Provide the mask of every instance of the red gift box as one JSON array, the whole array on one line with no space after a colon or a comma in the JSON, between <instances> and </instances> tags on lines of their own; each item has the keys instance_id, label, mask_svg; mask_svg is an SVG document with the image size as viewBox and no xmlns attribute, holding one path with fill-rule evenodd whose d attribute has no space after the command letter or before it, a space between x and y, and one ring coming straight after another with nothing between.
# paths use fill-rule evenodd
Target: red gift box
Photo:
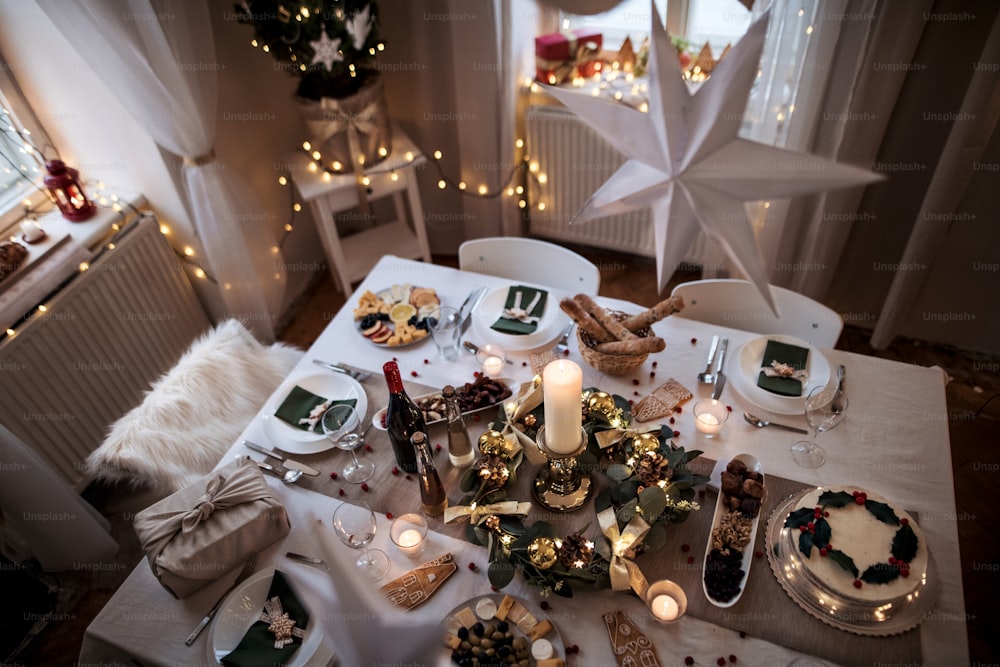
<instances>
[{"instance_id":1,"label":"red gift box","mask_svg":"<svg viewBox=\"0 0 1000 667\"><path fill-rule=\"evenodd\" d=\"M574 76L589 77L600 71L601 65L598 57L602 46L602 34L591 29L582 28L535 37L536 79L543 83L560 84Z\"/></svg>"}]
</instances>

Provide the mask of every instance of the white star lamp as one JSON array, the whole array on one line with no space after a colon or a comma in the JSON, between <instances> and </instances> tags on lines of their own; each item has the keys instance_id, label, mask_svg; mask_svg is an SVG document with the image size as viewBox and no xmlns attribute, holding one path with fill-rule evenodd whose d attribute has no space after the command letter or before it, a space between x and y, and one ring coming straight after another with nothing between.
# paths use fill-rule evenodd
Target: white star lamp
<instances>
[{"instance_id":1,"label":"white star lamp","mask_svg":"<svg viewBox=\"0 0 1000 667\"><path fill-rule=\"evenodd\" d=\"M872 171L738 138L748 95L756 77L770 13L763 15L715 68L710 78L692 95L684 81L676 54L655 6L651 3L652 26L649 65L649 113L604 99L546 86L547 90L626 156L629 160L589 198L570 224L648 207L654 224L659 288L662 292L669 278L701 230L721 244L730 259L755 284L774 311L765 268L743 202L777 199L870 183L882 179Z\"/></svg>"}]
</instances>

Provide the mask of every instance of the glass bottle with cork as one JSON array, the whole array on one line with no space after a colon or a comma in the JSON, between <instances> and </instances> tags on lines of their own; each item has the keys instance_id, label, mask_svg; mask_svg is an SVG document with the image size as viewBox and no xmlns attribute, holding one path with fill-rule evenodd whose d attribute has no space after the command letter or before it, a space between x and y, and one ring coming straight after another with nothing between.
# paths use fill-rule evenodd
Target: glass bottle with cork
<instances>
[{"instance_id":1,"label":"glass bottle with cork","mask_svg":"<svg viewBox=\"0 0 1000 667\"><path fill-rule=\"evenodd\" d=\"M417 473L416 455L410 441L412 436L418 432L427 432L423 413L408 396L405 391L398 365L394 360L384 363L383 369L389 392L389 397L386 412L386 428L395 456L397 464L404 472Z\"/></svg>"},{"instance_id":2,"label":"glass bottle with cork","mask_svg":"<svg viewBox=\"0 0 1000 667\"><path fill-rule=\"evenodd\" d=\"M452 465L461 468L469 466L473 461L475 457L470 438L464 422L455 387L447 384L442 390L442 394L445 404L448 427L448 448L449 460Z\"/></svg>"},{"instance_id":3,"label":"glass bottle with cork","mask_svg":"<svg viewBox=\"0 0 1000 667\"><path fill-rule=\"evenodd\" d=\"M410 440L413 449L417 455L421 502L424 513L430 516L437 516L442 515L447 506L448 502L446 493L435 466L427 439L426 433L419 431L412 435Z\"/></svg>"}]
</instances>

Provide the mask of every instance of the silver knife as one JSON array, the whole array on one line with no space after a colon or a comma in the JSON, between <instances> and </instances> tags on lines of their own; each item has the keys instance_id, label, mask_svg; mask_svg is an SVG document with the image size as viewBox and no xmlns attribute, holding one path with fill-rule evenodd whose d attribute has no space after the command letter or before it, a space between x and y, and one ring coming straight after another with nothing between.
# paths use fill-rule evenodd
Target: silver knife
<instances>
[{"instance_id":1,"label":"silver knife","mask_svg":"<svg viewBox=\"0 0 1000 667\"><path fill-rule=\"evenodd\" d=\"M837 389L843 391L844 387L845 380L846 370L844 365L839 365L837 372Z\"/></svg>"},{"instance_id":2,"label":"silver knife","mask_svg":"<svg viewBox=\"0 0 1000 667\"><path fill-rule=\"evenodd\" d=\"M460 309L460 315L461 327L463 331L467 328L472 314L485 296L487 289L485 286L480 286L472 291L463 303Z\"/></svg>"},{"instance_id":3,"label":"silver knife","mask_svg":"<svg viewBox=\"0 0 1000 667\"><path fill-rule=\"evenodd\" d=\"M729 342L728 337L723 337L720 342L717 359L714 386L712 397L714 399L719 399L723 391L726 381L726 377L722 370L723 368Z\"/></svg>"},{"instance_id":4,"label":"silver knife","mask_svg":"<svg viewBox=\"0 0 1000 667\"><path fill-rule=\"evenodd\" d=\"M273 450L244 439L241 443L250 449L264 454L284 463L284 467L296 470L301 470L303 474L314 476L318 476L320 474L318 470L295 460L289 459Z\"/></svg>"}]
</instances>

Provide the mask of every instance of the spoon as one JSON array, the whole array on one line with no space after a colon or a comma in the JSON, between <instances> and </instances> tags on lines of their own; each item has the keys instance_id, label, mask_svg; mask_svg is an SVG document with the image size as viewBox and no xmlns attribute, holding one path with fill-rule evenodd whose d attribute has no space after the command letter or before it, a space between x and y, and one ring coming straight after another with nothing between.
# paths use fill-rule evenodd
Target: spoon
<instances>
[{"instance_id":1,"label":"spoon","mask_svg":"<svg viewBox=\"0 0 1000 667\"><path fill-rule=\"evenodd\" d=\"M800 428L772 422L764 420L748 412L744 412L744 419L749 423L757 428L761 428L770 426L808 435L808 431Z\"/></svg>"},{"instance_id":2,"label":"spoon","mask_svg":"<svg viewBox=\"0 0 1000 667\"><path fill-rule=\"evenodd\" d=\"M474 354L479 351L479 347L470 341L465 341L462 343L469 353ZM513 365L513 363L509 358L504 361L509 365Z\"/></svg>"},{"instance_id":3,"label":"spoon","mask_svg":"<svg viewBox=\"0 0 1000 667\"><path fill-rule=\"evenodd\" d=\"M296 482L302 475L304 471L293 469L280 469L263 462L255 461L258 467L273 474L281 479L284 483L289 484Z\"/></svg>"},{"instance_id":4,"label":"spoon","mask_svg":"<svg viewBox=\"0 0 1000 667\"><path fill-rule=\"evenodd\" d=\"M705 371L698 374L697 379L701 382L707 384L713 384L715 379L712 370L713 362L715 358L719 342L719 335L713 336L709 352Z\"/></svg>"}]
</instances>

